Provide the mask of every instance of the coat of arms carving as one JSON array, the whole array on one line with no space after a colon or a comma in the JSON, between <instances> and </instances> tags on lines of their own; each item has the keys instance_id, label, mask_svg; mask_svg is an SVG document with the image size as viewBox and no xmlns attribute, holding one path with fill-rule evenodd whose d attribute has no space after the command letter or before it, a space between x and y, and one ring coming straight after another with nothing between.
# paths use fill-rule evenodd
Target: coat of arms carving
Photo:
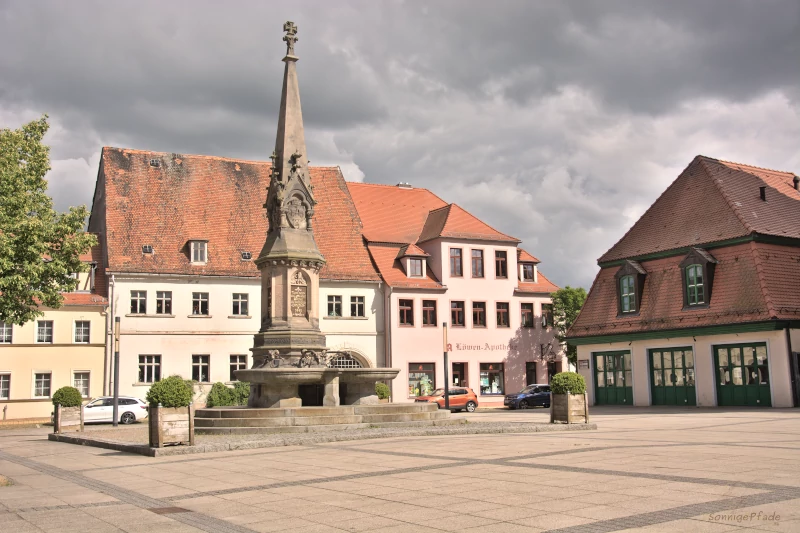
<instances>
[{"instance_id":1,"label":"coat of arms carving","mask_svg":"<svg viewBox=\"0 0 800 533\"><path fill-rule=\"evenodd\" d=\"M299 229L306 229L307 225L306 216L306 208L302 201L298 197L293 197L286 203L286 212L288 221L292 228Z\"/></svg>"}]
</instances>

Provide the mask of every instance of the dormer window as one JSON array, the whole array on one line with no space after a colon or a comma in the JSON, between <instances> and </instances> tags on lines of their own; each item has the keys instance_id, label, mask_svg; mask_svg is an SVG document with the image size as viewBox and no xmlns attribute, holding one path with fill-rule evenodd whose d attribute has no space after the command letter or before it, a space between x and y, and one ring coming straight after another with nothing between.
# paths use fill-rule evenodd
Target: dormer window
<instances>
[{"instance_id":1,"label":"dormer window","mask_svg":"<svg viewBox=\"0 0 800 533\"><path fill-rule=\"evenodd\" d=\"M626 260L624 264L617 272L615 276L617 289L618 311L618 316L637 315L640 309L646 271L638 262Z\"/></svg>"},{"instance_id":2,"label":"dormer window","mask_svg":"<svg viewBox=\"0 0 800 533\"><path fill-rule=\"evenodd\" d=\"M680 264L682 273L684 301L684 309L708 307L710 302L714 271L717 261L711 254L701 248L693 248Z\"/></svg>"},{"instance_id":3,"label":"dormer window","mask_svg":"<svg viewBox=\"0 0 800 533\"><path fill-rule=\"evenodd\" d=\"M699 305L705 303L704 296L703 274L703 270L702 266L698 264L694 264L686 267L686 280L687 302L689 306Z\"/></svg>"},{"instance_id":4,"label":"dormer window","mask_svg":"<svg viewBox=\"0 0 800 533\"><path fill-rule=\"evenodd\" d=\"M620 289L621 309L622 313L628 313L635 312L637 308L636 305L636 301L635 280L633 275L627 275L620 278Z\"/></svg>"},{"instance_id":5,"label":"dormer window","mask_svg":"<svg viewBox=\"0 0 800 533\"><path fill-rule=\"evenodd\" d=\"M191 263L199 263L203 264L207 262L207 243L208 242L204 241L195 240L190 242L191 248Z\"/></svg>"},{"instance_id":6,"label":"dormer window","mask_svg":"<svg viewBox=\"0 0 800 533\"><path fill-rule=\"evenodd\" d=\"M534 282L534 265L529 263L521 264L522 273L522 277L523 281L528 282Z\"/></svg>"},{"instance_id":7,"label":"dormer window","mask_svg":"<svg viewBox=\"0 0 800 533\"><path fill-rule=\"evenodd\" d=\"M410 258L408 261L408 269L409 267L408 276L411 277L423 277L422 264L422 259L416 258Z\"/></svg>"}]
</instances>

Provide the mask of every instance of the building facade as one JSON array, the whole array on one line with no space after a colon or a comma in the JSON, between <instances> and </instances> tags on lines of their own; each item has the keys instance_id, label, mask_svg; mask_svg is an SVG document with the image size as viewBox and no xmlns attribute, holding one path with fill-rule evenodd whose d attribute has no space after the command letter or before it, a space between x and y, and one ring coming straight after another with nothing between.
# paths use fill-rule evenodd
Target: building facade
<instances>
[{"instance_id":1,"label":"building facade","mask_svg":"<svg viewBox=\"0 0 800 533\"><path fill-rule=\"evenodd\" d=\"M586 379L593 404L792 407L800 405L798 389L800 361L800 203L800 178L792 174L698 156L616 245L599 259L600 269L581 312L568 334L570 343L577 345L579 370Z\"/></svg>"},{"instance_id":2,"label":"building facade","mask_svg":"<svg viewBox=\"0 0 800 533\"><path fill-rule=\"evenodd\" d=\"M0 322L0 407L3 419L34 418L48 418L53 410L51 397L55 391L64 386L75 386L86 399L103 394L107 308L108 301L105 295L105 282L103 272L96 268L101 254L101 246L97 245L81 259L91 267L88 272L77 274L78 284L77 290L64 294L63 306L58 309L42 308L44 315L20 326Z\"/></svg>"},{"instance_id":3,"label":"building facade","mask_svg":"<svg viewBox=\"0 0 800 533\"><path fill-rule=\"evenodd\" d=\"M538 260L517 246L520 241L495 230L455 204L448 204L429 191L402 184L395 186L349 183L349 187L362 221L369 252L385 284L384 295L386 341L389 366L400 369L398 376L391 384L393 402L407 402L445 385L443 323L448 328L449 376L451 384L470 387L478 394L480 405L501 405L505 394L518 391L529 383L547 383L554 373L567 369L566 359L553 329L550 293L559 289L538 271Z\"/></svg>"}]
</instances>

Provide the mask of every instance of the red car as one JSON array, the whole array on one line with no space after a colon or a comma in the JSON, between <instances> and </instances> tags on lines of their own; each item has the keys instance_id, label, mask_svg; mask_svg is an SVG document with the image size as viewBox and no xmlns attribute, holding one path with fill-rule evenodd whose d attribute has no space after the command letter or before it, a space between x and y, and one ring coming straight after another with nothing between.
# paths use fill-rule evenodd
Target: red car
<instances>
[{"instance_id":1,"label":"red car","mask_svg":"<svg viewBox=\"0 0 800 533\"><path fill-rule=\"evenodd\" d=\"M455 387L449 390L449 403L450 411L454 412L464 410L471 413L477 409L478 405L477 397L473 390L468 388ZM436 403L442 410L445 406L444 389L436 389L430 395L417 397L414 402L427 403Z\"/></svg>"}]
</instances>

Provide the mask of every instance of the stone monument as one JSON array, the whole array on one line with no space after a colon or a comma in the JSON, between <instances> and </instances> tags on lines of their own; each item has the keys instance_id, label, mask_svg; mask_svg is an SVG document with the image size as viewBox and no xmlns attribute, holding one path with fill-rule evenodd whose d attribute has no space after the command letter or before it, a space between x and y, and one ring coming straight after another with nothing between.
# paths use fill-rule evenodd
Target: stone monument
<instances>
[{"instance_id":1,"label":"stone monument","mask_svg":"<svg viewBox=\"0 0 800 533\"><path fill-rule=\"evenodd\" d=\"M298 386L306 384L324 384L323 406L338 406L340 402L339 382L348 383L346 399L347 404L377 403L374 388L375 381L395 378L398 369L336 369L327 367L332 355L327 352L325 335L319 330L319 272L326 262L314 240L313 223L315 202L306 152L294 46L297 41L297 26L290 21L283 24L287 52L283 60L285 67L275 149L271 157L273 165L266 203L268 230L264 246L255 262L261 273L261 327L254 339L253 368L236 372L237 379L251 383L248 407L302 407Z\"/></svg>"}]
</instances>

